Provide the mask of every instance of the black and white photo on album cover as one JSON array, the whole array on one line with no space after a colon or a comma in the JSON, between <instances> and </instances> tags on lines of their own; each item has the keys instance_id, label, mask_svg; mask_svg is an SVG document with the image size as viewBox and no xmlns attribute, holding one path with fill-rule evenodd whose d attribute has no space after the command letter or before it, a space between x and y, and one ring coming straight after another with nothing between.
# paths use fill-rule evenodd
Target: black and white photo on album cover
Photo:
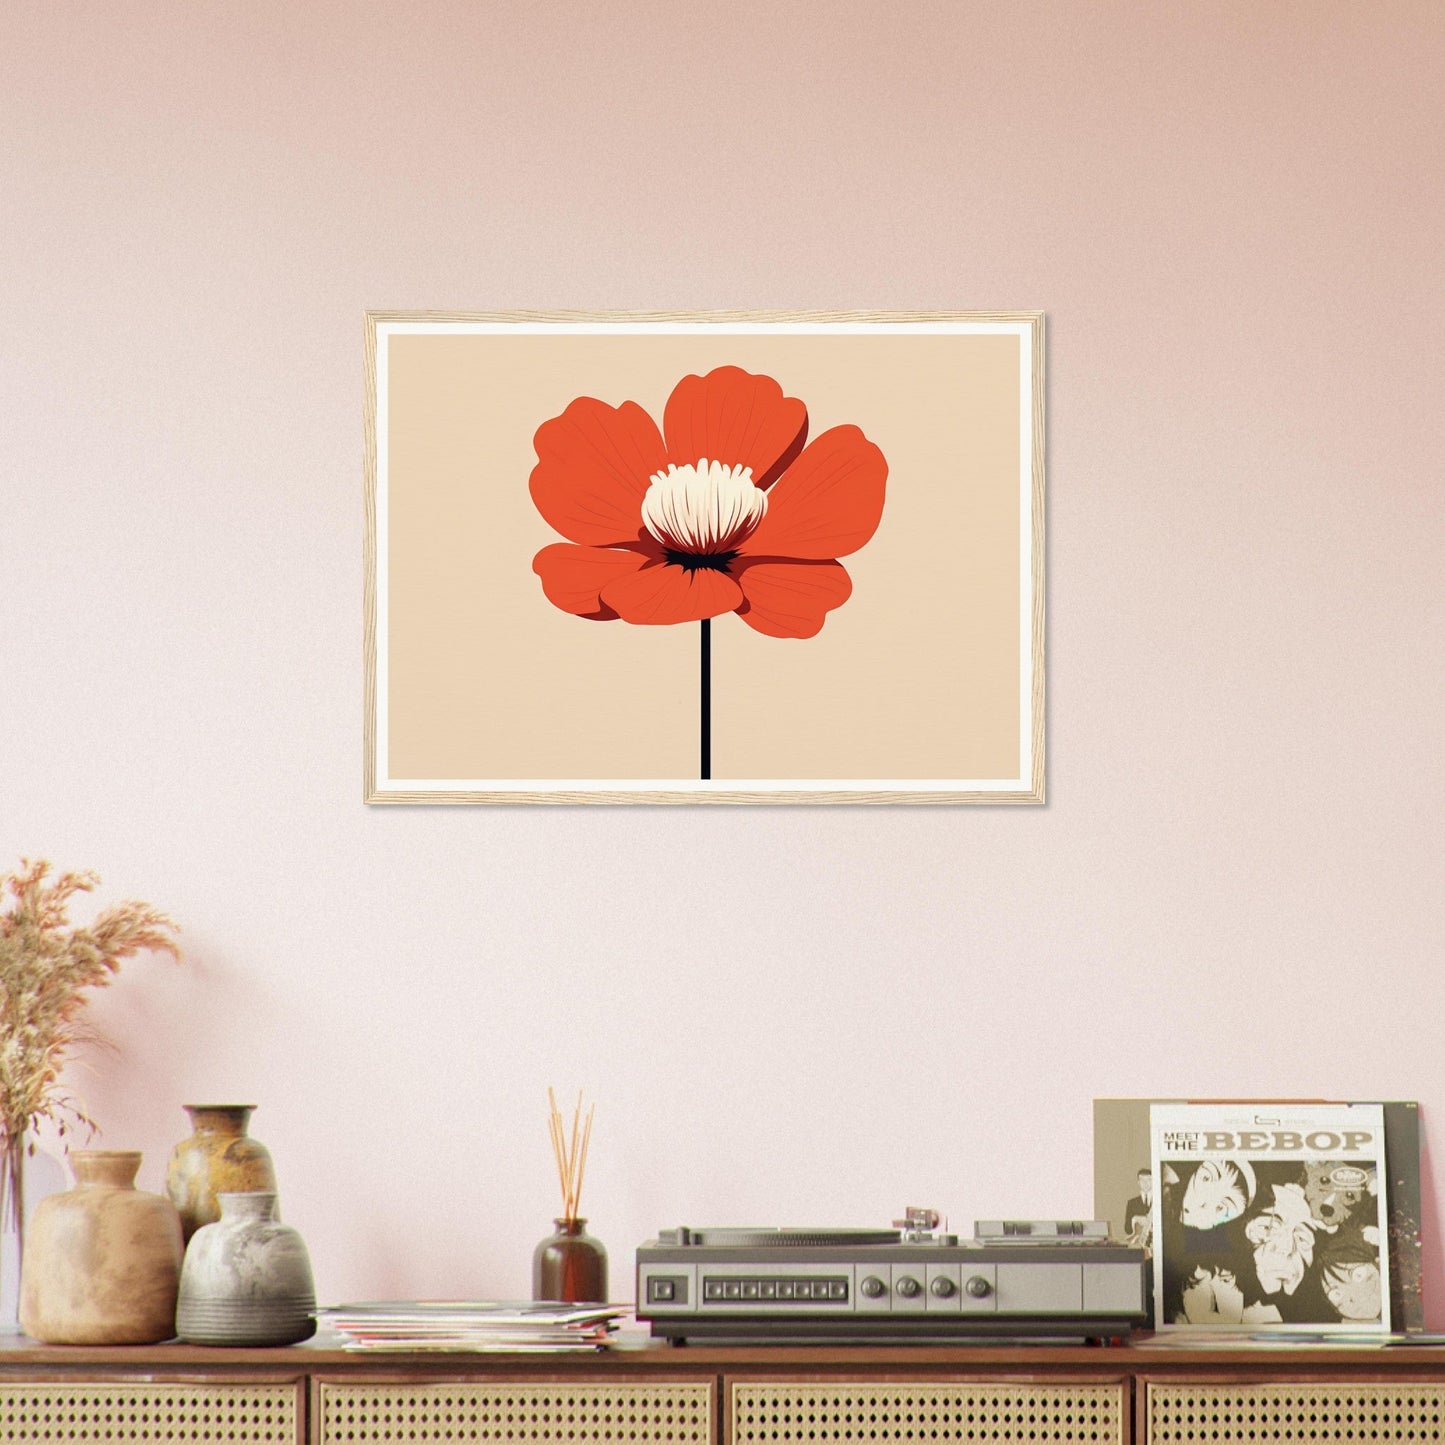
<instances>
[{"instance_id":1,"label":"black and white photo on album cover","mask_svg":"<svg viewBox=\"0 0 1445 1445\"><path fill-rule=\"evenodd\" d=\"M1278 1106L1199 1104L1154 1106L1151 1112L1152 1230L1156 1262L1155 1319L1156 1329L1296 1330L1314 1333L1390 1330L1389 1269L1383 1110L1379 1104Z\"/></svg>"}]
</instances>

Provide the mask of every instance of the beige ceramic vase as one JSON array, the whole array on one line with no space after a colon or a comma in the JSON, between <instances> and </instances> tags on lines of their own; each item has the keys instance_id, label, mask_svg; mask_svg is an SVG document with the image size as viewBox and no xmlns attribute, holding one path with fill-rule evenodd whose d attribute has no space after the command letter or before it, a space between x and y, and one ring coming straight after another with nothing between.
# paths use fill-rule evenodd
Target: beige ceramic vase
<instances>
[{"instance_id":1,"label":"beige ceramic vase","mask_svg":"<svg viewBox=\"0 0 1445 1445\"><path fill-rule=\"evenodd\" d=\"M248 1136L247 1129L255 1105L184 1105L195 1132L175 1147L168 1162L166 1192L180 1214L185 1240L189 1240L198 1228L220 1220L219 1194L225 1192L276 1192L274 1164L265 1145Z\"/></svg>"},{"instance_id":2,"label":"beige ceramic vase","mask_svg":"<svg viewBox=\"0 0 1445 1445\"><path fill-rule=\"evenodd\" d=\"M164 1197L134 1189L134 1182L142 1155L133 1151L75 1151L70 1157L77 1187L37 1203L26 1233L21 1283L20 1325L28 1336L47 1343L93 1345L148 1344L172 1338L184 1245L176 1208Z\"/></svg>"}]
</instances>

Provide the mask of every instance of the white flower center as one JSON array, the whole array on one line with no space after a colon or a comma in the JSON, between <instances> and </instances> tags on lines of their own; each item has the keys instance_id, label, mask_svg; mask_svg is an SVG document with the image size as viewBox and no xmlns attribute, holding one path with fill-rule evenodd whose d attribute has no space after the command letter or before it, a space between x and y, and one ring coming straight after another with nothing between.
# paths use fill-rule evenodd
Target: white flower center
<instances>
[{"instance_id":1,"label":"white flower center","mask_svg":"<svg viewBox=\"0 0 1445 1445\"><path fill-rule=\"evenodd\" d=\"M642 502L641 517L648 532L666 548L691 555L710 555L731 551L755 530L767 510L767 495L754 484L749 466L729 466L703 458L695 464L671 465L653 475Z\"/></svg>"}]
</instances>

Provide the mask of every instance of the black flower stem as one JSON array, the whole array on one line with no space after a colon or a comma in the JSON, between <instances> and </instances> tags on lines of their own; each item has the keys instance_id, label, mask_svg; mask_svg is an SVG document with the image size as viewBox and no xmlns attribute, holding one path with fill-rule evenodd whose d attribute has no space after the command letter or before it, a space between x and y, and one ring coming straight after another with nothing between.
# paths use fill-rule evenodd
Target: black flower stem
<instances>
[{"instance_id":1,"label":"black flower stem","mask_svg":"<svg viewBox=\"0 0 1445 1445\"><path fill-rule=\"evenodd\" d=\"M705 781L711 779L711 744L710 651L710 619L702 619L701 624L700 673L700 778Z\"/></svg>"}]
</instances>

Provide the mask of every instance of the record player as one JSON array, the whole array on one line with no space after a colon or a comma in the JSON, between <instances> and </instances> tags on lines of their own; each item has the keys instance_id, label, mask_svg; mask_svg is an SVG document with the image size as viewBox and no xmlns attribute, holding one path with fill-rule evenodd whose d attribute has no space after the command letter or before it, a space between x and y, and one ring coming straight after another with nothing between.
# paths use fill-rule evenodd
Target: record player
<instances>
[{"instance_id":1,"label":"record player","mask_svg":"<svg viewBox=\"0 0 1445 1445\"><path fill-rule=\"evenodd\" d=\"M901 1342L1009 1338L1091 1339L1120 1337L1147 1318L1147 1273L1145 1252L1110 1240L1106 1223L1092 1221L979 1221L972 1241L938 1231L939 1217L933 1210L911 1208L891 1229L687 1228L663 1231L637 1249L637 1314L659 1338L746 1342L817 1341Z\"/></svg>"}]
</instances>

